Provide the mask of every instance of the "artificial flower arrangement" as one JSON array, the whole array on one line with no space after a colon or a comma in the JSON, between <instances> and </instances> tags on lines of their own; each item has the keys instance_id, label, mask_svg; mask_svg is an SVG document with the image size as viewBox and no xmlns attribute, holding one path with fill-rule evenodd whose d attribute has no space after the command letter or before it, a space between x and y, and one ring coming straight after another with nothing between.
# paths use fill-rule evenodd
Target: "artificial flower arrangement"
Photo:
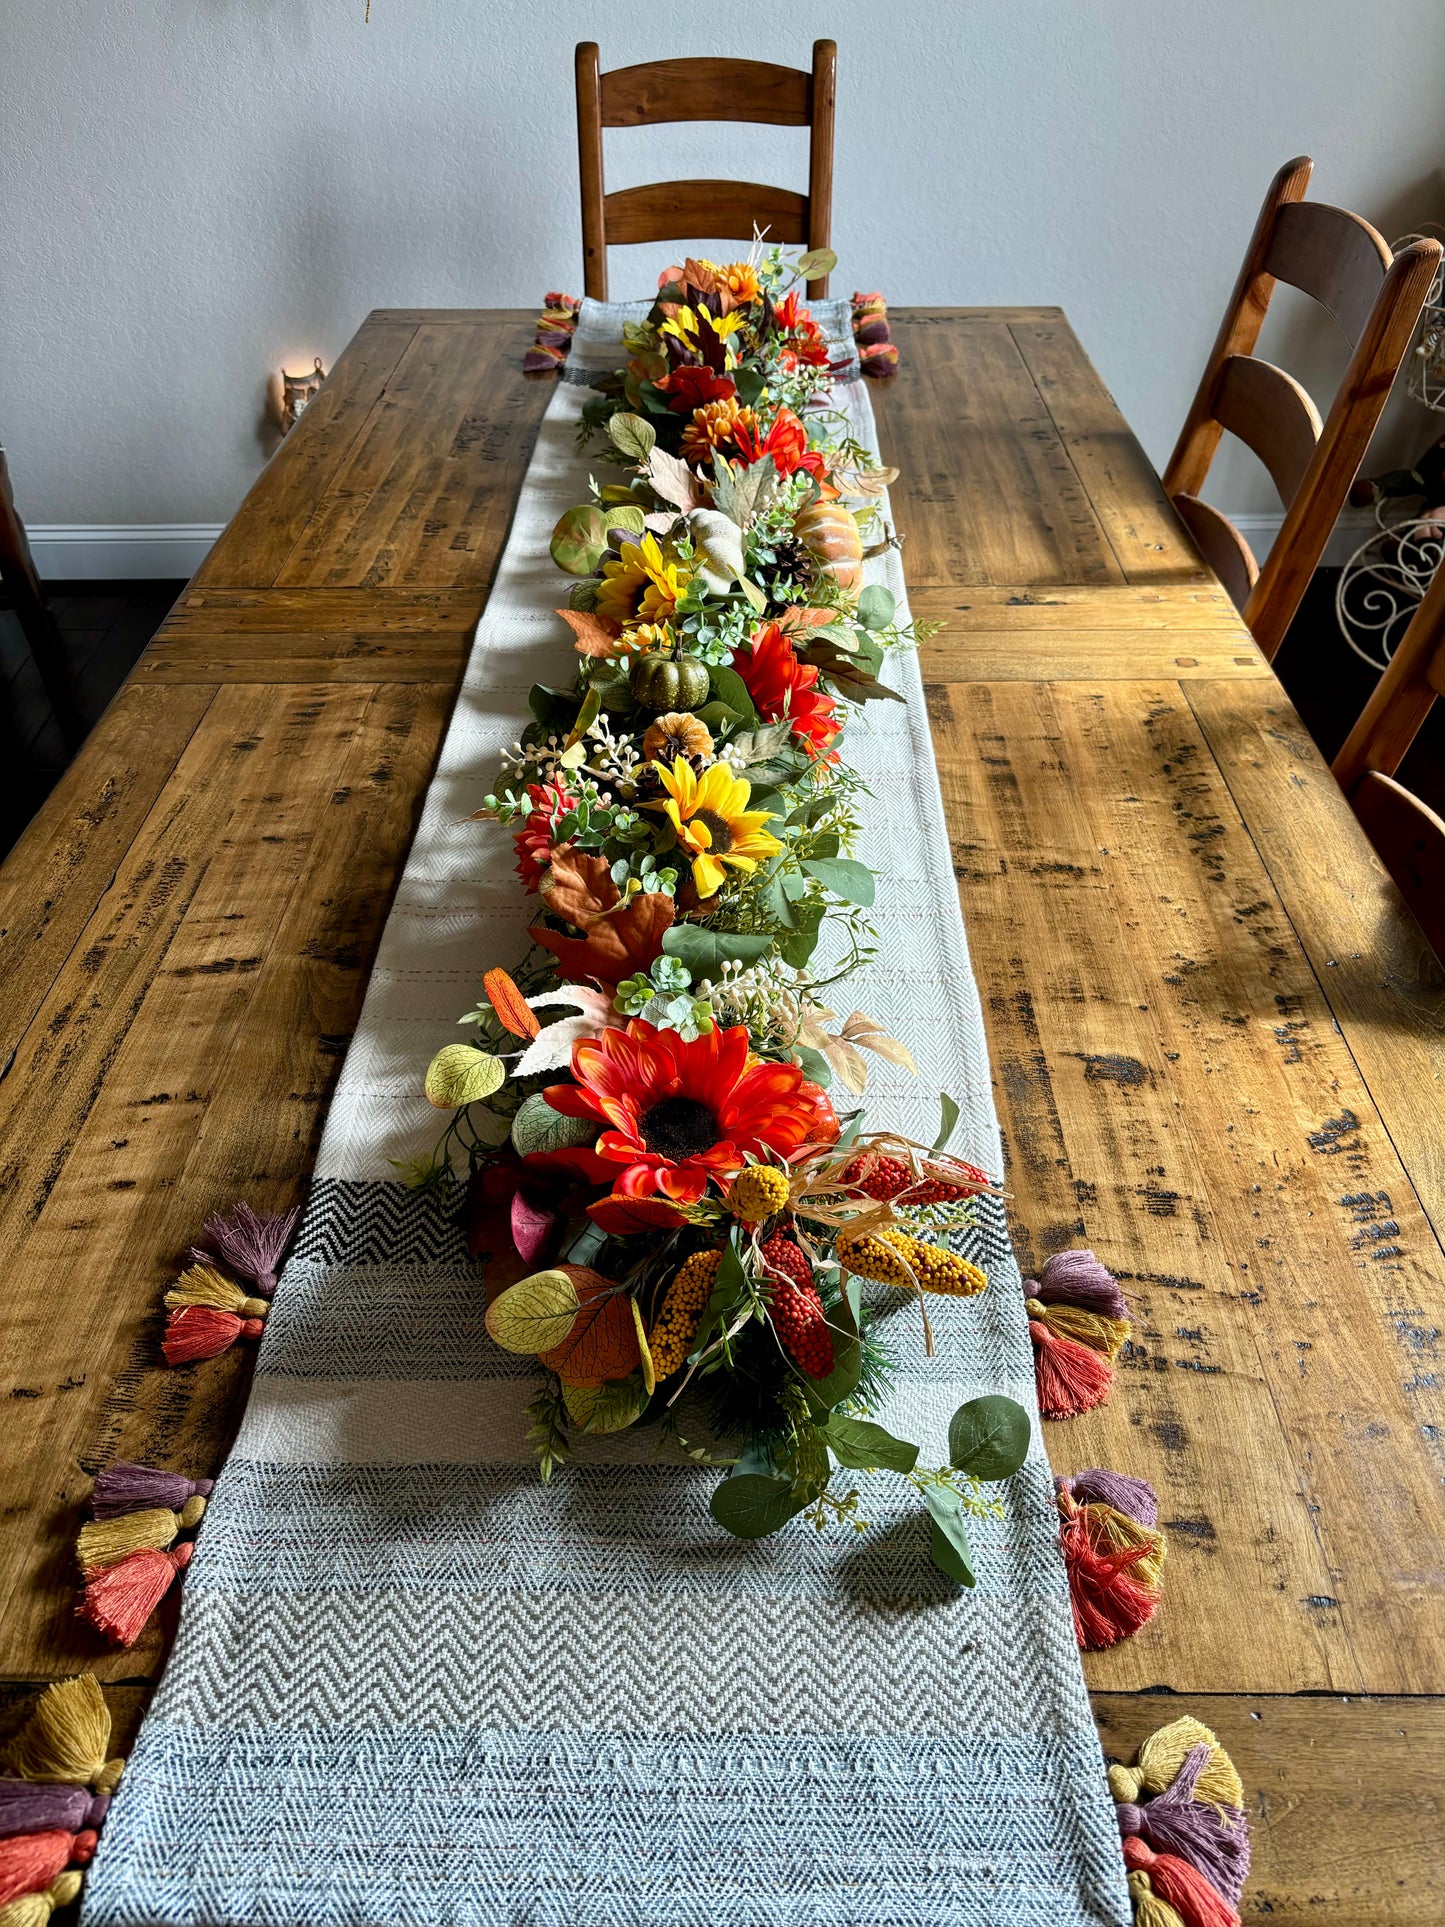
<instances>
[{"instance_id":1,"label":"artificial flower arrangement","mask_svg":"<svg viewBox=\"0 0 1445 1927\"><path fill-rule=\"evenodd\" d=\"M834 265L821 250L793 262L757 243L746 262L689 261L666 274L647 320L624 327L627 366L597 382L580 431L616 473L558 521L550 553L574 582L561 616L572 628L579 667L569 688L534 687L532 718L481 813L513 829L520 886L537 898L528 959L485 974L474 1043L447 1046L430 1066L426 1095L453 1115L436 1153L409 1174L426 1185L466 1158L468 1248L487 1259L488 1328L499 1346L536 1357L543 1384L530 1410L544 1479L575 1438L659 1421L693 1458L728 1469L710 1504L717 1522L744 1539L768 1535L797 1515L864 1525L844 1471L889 1468L914 1484L931 1516L934 1560L957 1581L973 1583L965 1518L999 1510L981 1483L1011 1475L1027 1451L1029 1418L1013 1400L985 1396L954 1414L947 1466L920 1468L919 1450L867 1416L889 1373L888 1314L914 1299L930 1353L929 1294L973 1295L985 1274L938 1240L991 1179L945 1150L958 1110L945 1096L943 1133L932 1148L864 1128L865 1052L914 1070L910 1051L861 1010L840 1021L825 999L871 952L874 876L857 855L860 782L840 748L851 707L896 696L879 677L887 651L913 642L886 587L863 584L864 561L896 540L881 515L891 479L830 405L831 353L796 284ZM823 978L810 969L825 925L839 963ZM682 1435L701 1401L709 1444Z\"/></svg>"}]
</instances>

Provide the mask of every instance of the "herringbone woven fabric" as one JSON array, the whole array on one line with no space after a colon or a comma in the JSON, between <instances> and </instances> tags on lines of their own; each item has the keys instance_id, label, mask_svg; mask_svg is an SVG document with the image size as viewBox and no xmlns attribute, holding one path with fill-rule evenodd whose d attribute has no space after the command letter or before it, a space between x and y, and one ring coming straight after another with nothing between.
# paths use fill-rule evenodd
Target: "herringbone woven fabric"
<instances>
[{"instance_id":1,"label":"herringbone woven fabric","mask_svg":"<svg viewBox=\"0 0 1445 1927\"><path fill-rule=\"evenodd\" d=\"M527 916L505 832L464 821L490 787L498 752L525 726L527 687L571 673L547 536L561 510L584 498L589 463L574 448L583 390L560 383L548 413L330 1117L311 1201L269 1319L246 1421L212 1502L188 1577L180 1639L112 1812L86 1891L90 1924L449 1923L475 1927L1065 1927L1130 1919L1115 1822L1075 1648L1042 1444L1010 1487L1004 1520L977 1530L978 1589L961 1593L931 1567L925 1518L901 1480L861 1477L868 1533L820 1536L801 1521L758 1545L729 1539L706 1511L716 1473L658 1458L647 1431L592 1441L546 1492L523 1437L528 1365L486 1338L482 1281L445 1216L397 1183L391 1163L431 1144L438 1122L419 1094L425 1065L476 995L482 970L522 954ZM848 756L873 787L865 854L879 873L879 957L849 985L849 997L915 1046L919 1078L883 1066L868 1097L870 1121L931 1140L943 1087L964 1106L956 1150L994 1169L1000 1160L977 993L969 970L917 668L906 656L890 670L907 705L875 704L848 730ZM1035 1403L1022 1296L1000 1209L986 1200L963 1244L991 1277L979 1300L936 1300L937 1357L929 1361L906 1311L891 1319L900 1368L883 1418L941 1462L950 1412L985 1389ZM616 365L623 310L586 304L573 356L579 367ZM861 440L874 440L868 398L856 379L837 390ZM846 304L819 304L830 333L847 340Z\"/></svg>"}]
</instances>

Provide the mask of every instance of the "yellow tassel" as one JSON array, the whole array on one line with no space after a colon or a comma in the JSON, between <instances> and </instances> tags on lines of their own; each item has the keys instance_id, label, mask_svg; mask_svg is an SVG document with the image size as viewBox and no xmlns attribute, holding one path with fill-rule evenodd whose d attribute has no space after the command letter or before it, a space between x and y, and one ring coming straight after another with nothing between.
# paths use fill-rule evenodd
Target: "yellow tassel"
<instances>
[{"instance_id":1,"label":"yellow tassel","mask_svg":"<svg viewBox=\"0 0 1445 1927\"><path fill-rule=\"evenodd\" d=\"M972 1296L986 1288L987 1277L979 1268L953 1252L928 1243L893 1226L877 1232L851 1233L844 1229L836 1241L835 1254L842 1265L861 1276L899 1288L956 1296Z\"/></svg>"},{"instance_id":2,"label":"yellow tassel","mask_svg":"<svg viewBox=\"0 0 1445 1927\"><path fill-rule=\"evenodd\" d=\"M1099 1313L1068 1305L1046 1305L1035 1299L1027 1299L1026 1306L1028 1317L1044 1324L1055 1336L1068 1338L1106 1355L1112 1360L1117 1358L1132 1334L1130 1321L1109 1318Z\"/></svg>"},{"instance_id":3,"label":"yellow tassel","mask_svg":"<svg viewBox=\"0 0 1445 1927\"><path fill-rule=\"evenodd\" d=\"M43 1891L22 1896L0 1908L0 1927L45 1927L54 1911L75 1901L81 1892L82 1875L71 1869L62 1873Z\"/></svg>"},{"instance_id":4,"label":"yellow tassel","mask_svg":"<svg viewBox=\"0 0 1445 1927\"><path fill-rule=\"evenodd\" d=\"M1145 1526L1112 1506L1098 1502L1089 1502L1084 1508L1089 1526L1110 1551L1132 1550L1143 1545L1151 1549L1129 1568L1132 1574L1152 1589L1159 1590L1168 1541L1163 1531Z\"/></svg>"},{"instance_id":5,"label":"yellow tassel","mask_svg":"<svg viewBox=\"0 0 1445 1927\"><path fill-rule=\"evenodd\" d=\"M9 1771L16 1776L41 1784L89 1784L102 1794L112 1792L120 1780L125 1761L109 1757L112 1720L96 1677L87 1673L50 1685L37 1701L28 1722L11 1748Z\"/></svg>"},{"instance_id":6,"label":"yellow tassel","mask_svg":"<svg viewBox=\"0 0 1445 1927\"><path fill-rule=\"evenodd\" d=\"M684 1261L670 1284L657 1319L648 1338L656 1381L661 1381L676 1372L685 1361L711 1294L723 1253L718 1250L695 1252Z\"/></svg>"},{"instance_id":7,"label":"yellow tassel","mask_svg":"<svg viewBox=\"0 0 1445 1927\"><path fill-rule=\"evenodd\" d=\"M1194 1787L1195 1797L1208 1803L1238 1809L1244 1806L1244 1788L1234 1765L1212 1730L1190 1716L1183 1716L1156 1731L1141 1744L1133 1768L1115 1765L1108 1769L1109 1786L1116 1802L1138 1803L1141 1792L1156 1796L1173 1783L1193 1747L1208 1744L1212 1756Z\"/></svg>"},{"instance_id":8,"label":"yellow tassel","mask_svg":"<svg viewBox=\"0 0 1445 1927\"><path fill-rule=\"evenodd\" d=\"M90 1522L81 1528L77 1541L77 1558L87 1577L92 1571L118 1563L132 1553L143 1550L166 1551L181 1531L195 1527L205 1510L206 1500L198 1495L186 1501L180 1513L164 1508L147 1508L112 1519Z\"/></svg>"},{"instance_id":9,"label":"yellow tassel","mask_svg":"<svg viewBox=\"0 0 1445 1927\"><path fill-rule=\"evenodd\" d=\"M1131 1871L1128 1876L1128 1887L1134 1911L1134 1927L1185 1927L1185 1923L1175 1909L1154 1892L1148 1875L1141 1871Z\"/></svg>"},{"instance_id":10,"label":"yellow tassel","mask_svg":"<svg viewBox=\"0 0 1445 1927\"><path fill-rule=\"evenodd\" d=\"M248 1296L236 1285L209 1266L195 1264L182 1274L175 1285L165 1295L165 1304L173 1309L189 1306L200 1306L230 1313L243 1318L264 1318L270 1308L269 1301Z\"/></svg>"}]
</instances>

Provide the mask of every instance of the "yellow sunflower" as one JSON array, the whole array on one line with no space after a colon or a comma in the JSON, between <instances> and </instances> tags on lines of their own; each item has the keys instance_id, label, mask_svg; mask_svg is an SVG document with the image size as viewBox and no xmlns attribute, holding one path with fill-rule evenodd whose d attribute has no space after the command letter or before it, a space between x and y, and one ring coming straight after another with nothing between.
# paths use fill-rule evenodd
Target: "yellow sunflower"
<instances>
[{"instance_id":1,"label":"yellow sunflower","mask_svg":"<svg viewBox=\"0 0 1445 1927\"><path fill-rule=\"evenodd\" d=\"M733 310L724 315L714 316L710 310L680 307L660 326L659 333L672 335L691 351L700 352L700 331L708 331L724 342L742 325L744 317L740 311Z\"/></svg>"},{"instance_id":2,"label":"yellow sunflower","mask_svg":"<svg viewBox=\"0 0 1445 1927\"><path fill-rule=\"evenodd\" d=\"M602 579L594 607L596 613L630 626L637 618L649 623L665 622L672 614L690 579L689 573L664 555L655 536L648 532L639 542L627 542L615 559L603 564Z\"/></svg>"},{"instance_id":3,"label":"yellow sunflower","mask_svg":"<svg viewBox=\"0 0 1445 1927\"><path fill-rule=\"evenodd\" d=\"M654 764L669 799L661 806L676 831L680 845L691 855L693 879L701 899L715 895L725 878L724 865L749 874L782 848L780 841L762 829L771 812L747 810L751 784L733 774L723 762L712 764L699 776L680 756L669 770L662 762Z\"/></svg>"}]
</instances>

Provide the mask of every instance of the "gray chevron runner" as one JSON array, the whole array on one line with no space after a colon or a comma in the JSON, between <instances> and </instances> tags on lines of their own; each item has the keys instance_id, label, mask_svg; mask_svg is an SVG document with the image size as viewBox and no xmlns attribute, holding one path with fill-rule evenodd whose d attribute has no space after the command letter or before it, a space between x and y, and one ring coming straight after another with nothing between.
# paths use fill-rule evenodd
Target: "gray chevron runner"
<instances>
[{"instance_id":1,"label":"gray chevron runner","mask_svg":"<svg viewBox=\"0 0 1445 1927\"><path fill-rule=\"evenodd\" d=\"M1123 1927L1130 1920L1117 1828L1075 1647L1047 1463L1038 1439L999 1520L976 1528L977 1590L960 1592L930 1564L927 1521L901 1481L861 1476L867 1534L819 1534L801 1520L758 1544L730 1539L706 1510L718 1474L657 1458L645 1433L595 1439L543 1490L524 1433L529 1361L497 1351L483 1329L483 1280L444 1213L397 1182L393 1162L431 1148L438 1120L420 1093L426 1064L476 998L483 970L524 953L526 913L505 831L464 821L489 790L499 753L526 725L528 686L572 673L547 539L560 512L585 496L589 463L574 448L584 389L564 381L551 402L334 1104L305 1220L268 1320L250 1406L196 1546L178 1644L103 1834L84 1903L90 1925L452 1923L472 1927ZM931 1142L943 1088L963 1105L955 1151L997 1171L1000 1155L977 992L969 969L917 666L904 656L889 670L907 705L875 704L848 728L849 758L871 786L866 855L879 875L880 955L857 980L857 1001L916 1050L920 1077L884 1066L867 1096L869 1123ZM933 1360L907 1317L894 1320L899 1369L881 1420L942 1461L949 1414L984 1390L1036 1405L1022 1294L999 1205L985 1199L964 1247L991 1279L979 1299L939 1299ZM621 319L645 310L585 304L570 371L617 365ZM860 439L877 446L863 383L838 387ZM814 307L829 334L848 340L845 303ZM873 567L903 601L902 577L892 556Z\"/></svg>"}]
</instances>

